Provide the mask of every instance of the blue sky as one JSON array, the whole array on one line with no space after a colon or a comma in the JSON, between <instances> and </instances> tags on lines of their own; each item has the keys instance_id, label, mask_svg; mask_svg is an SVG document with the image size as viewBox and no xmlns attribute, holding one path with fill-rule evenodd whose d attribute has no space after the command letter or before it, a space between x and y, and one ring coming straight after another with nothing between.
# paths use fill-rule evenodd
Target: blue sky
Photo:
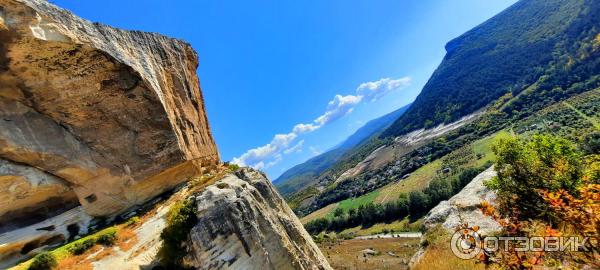
<instances>
[{"instance_id":1,"label":"blue sky","mask_svg":"<svg viewBox=\"0 0 600 270\"><path fill-rule=\"evenodd\" d=\"M200 62L198 72L212 130L223 160L232 160L263 168L273 180L287 169L339 143L367 121L392 111L414 100L425 83L445 54L444 47L445 43L496 14L517 1L507 0L402 1L398 0L307 0L232 1L222 0L205 1L111 0L95 1L53 0L52 2L87 19L126 29L156 32L186 40L198 51Z\"/></svg>"}]
</instances>

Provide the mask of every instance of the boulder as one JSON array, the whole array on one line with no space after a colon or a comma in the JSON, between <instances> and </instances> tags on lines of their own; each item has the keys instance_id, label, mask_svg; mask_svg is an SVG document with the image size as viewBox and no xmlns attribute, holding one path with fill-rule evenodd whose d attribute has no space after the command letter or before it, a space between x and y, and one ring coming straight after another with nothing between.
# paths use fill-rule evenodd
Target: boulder
<instances>
[{"instance_id":1,"label":"boulder","mask_svg":"<svg viewBox=\"0 0 600 270\"><path fill-rule=\"evenodd\" d=\"M487 201L491 203L495 202L496 194L485 186L484 182L490 180L497 175L492 166L486 170L477 176L466 186L462 190L447 201L441 202L428 213L423 220L423 225L426 229L430 229L438 225L440 225L452 232L458 226L465 223L470 226L477 225L481 234L485 234L496 231L501 229L500 225L490 217L484 216L479 207L482 201Z\"/></svg>"},{"instance_id":2,"label":"boulder","mask_svg":"<svg viewBox=\"0 0 600 270\"><path fill-rule=\"evenodd\" d=\"M308 269L331 269L327 261L295 215L283 199L279 196L270 182L262 173L249 169L241 169L234 175L230 175L210 186L194 197L197 203L198 223L191 230L188 242L188 254L185 259L186 265L197 269L259 269L263 270Z\"/></svg>"}]
</instances>

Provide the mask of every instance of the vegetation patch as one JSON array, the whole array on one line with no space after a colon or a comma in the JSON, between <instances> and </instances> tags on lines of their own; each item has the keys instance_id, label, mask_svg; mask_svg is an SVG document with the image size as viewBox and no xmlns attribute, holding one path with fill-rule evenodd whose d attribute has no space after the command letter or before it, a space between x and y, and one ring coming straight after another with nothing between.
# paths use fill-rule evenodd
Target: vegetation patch
<instances>
[{"instance_id":1,"label":"vegetation patch","mask_svg":"<svg viewBox=\"0 0 600 270\"><path fill-rule=\"evenodd\" d=\"M55 257L50 253L46 252L42 252L34 257L33 260L27 269L30 270L48 270L53 268L57 266L57 261Z\"/></svg>"},{"instance_id":2,"label":"vegetation patch","mask_svg":"<svg viewBox=\"0 0 600 270\"><path fill-rule=\"evenodd\" d=\"M499 160L496 165L498 176L486 184L498 193L498 203L495 207L486 202L482 203L482 211L497 221L503 228L502 235L524 237L553 237L574 235L597 237L600 233L600 223L598 219L600 215L600 158L599 153L586 154L582 149L572 142L560 137L542 134L529 137L517 137L502 141L494 147ZM583 248L576 252L569 251L569 249L552 252L536 252L518 249L511 245L504 249L484 254L480 260L488 265L496 265L506 269L562 268L566 266L575 269L586 268L595 269L600 268L598 257L600 247L595 239L582 244Z\"/></svg>"},{"instance_id":3,"label":"vegetation patch","mask_svg":"<svg viewBox=\"0 0 600 270\"><path fill-rule=\"evenodd\" d=\"M182 269L182 260L186 252L184 245L184 243L187 239L190 231L197 222L196 209L195 200L191 198L178 202L171 207L167 216L167 225L161 234L161 239L163 240L163 244L158 254L162 265L168 269Z\"/></svg>"},{"instance_id":4,"label":"vegetation patch","mask_svg":"<svg viewBox=\"0 0 600 270\"><path fill-rule=\"evenodd\" d=\"M304 224L307 231L312 234L317 234L322 231L340 231L360 225L367 228L377 223L389 223L409 217L414 221L423 216L440 202L449 198L460 191L466 185L477 175L488 167L481 167L479 168L469 168L452 177L444 177L436 178L422 191L414 191L408 194L401 194L397 200L383 204L375 204L371 202L359 205L357 208L350 208L346 211L343 207L338 207L333 213L333 218L319 218Z\"/></svg>"},{"instance_id":5,"label":"vegetation patch","mask_svg":"<svg viewBox=\"0 0 600 270\"><path fill-rule=\"evenodd\" d=\"M323 230L339 231L355 227L368 228L378 223L389 223L409 217L414 221L420 218L441 201L446 200L457 193L481 172L490 166L495 156L492 150L493 143L510 136L505 130L500 132L476 141L451 152L451 153L420 168L404 179L399 179L397 183L390 184L382 188L355 198L347 199L339 202L335 208L330 207L327 214L313 215L311 219L305 219L307 231L315 234Z\"/></svg>"},{"instance_id":6,"label":"vegetation patch","mask_svg":"<svg viewBox=\"0 0 600 270\"><path fill-rule=\"evenodd\" d=\"M419 262L410 269L419 270L446 270L450 269L457 270L482 270L486 269L485 265L479 263L475 260L464 260L456 257L451 250L449 244L451 240L451 234L445 229L440 226L437 226L429 231L425 236L425 239L422 244L426 249Z\"/></svg>"}]
</instances>

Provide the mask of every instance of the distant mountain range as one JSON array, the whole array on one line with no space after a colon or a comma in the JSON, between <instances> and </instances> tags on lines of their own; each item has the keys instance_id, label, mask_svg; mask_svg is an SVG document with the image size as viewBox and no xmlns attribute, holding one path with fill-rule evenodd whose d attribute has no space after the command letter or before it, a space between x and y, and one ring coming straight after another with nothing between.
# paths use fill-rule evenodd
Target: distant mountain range
<instances>
[{"instance_id":1,"label":"distant mountain range","mask_svg":"<svg viewBox=\"0 0 600 270\"><path fill-rule=\"evenodd\" d=\"M349 150L359 145L372 137L377 135L387 128L406 111L407 111L411 103L392 112L368 122L345 140L332 149L326 152L316 156L301 164L295 166L291 168L284 173L273 182L277 188L284 196L295 192L310 184L315 181L317 176L336 162Z\"/></svg>"}]
</instances>

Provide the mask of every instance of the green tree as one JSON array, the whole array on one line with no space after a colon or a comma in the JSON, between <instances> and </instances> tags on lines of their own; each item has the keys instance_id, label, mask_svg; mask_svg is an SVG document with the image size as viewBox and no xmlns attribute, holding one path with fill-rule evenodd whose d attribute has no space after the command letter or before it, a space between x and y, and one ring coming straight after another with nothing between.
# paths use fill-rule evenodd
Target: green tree
<instances>
[{"instance_id":1,"label":"green tree","mask_svg":"<svg viewBox=\"0 0 600 270\"><path fill-rule=\"evenodd\" d=\"M421 216L425 214L429 208L429 200L428 196L424 193L420 191L415 191L410 193L409 198L409 206L411 218L416 218Z\"/></svg>"},{"instance_id":2,"label":"green tree","mask_svg":"<svg viewBox=\"0 0 600 270\"><path fill-rule=\"evenodd\" d=\"M562 138L549 135L536 135L529 139L514 137L501 140L492 148L497 157L496 168L498 175L486 185L497 192L500 203L500 211L511 217L517 217L521 219L537 218L547 220L553 218L541 194L541 190L553 192L562 189L572 194L576 194L583 175L582 156L573 143Z\"/></svg>"},{"instance_id":3,"label":"green tree","mask_svg":"<svg viewBox=\"0 0 600 270\"><path fill-rule=\"evenodd\" d=\"M187 199L172 206L167 216L167 225L160 236L163 241L163 245L159 251L159 256L161 260L161 264L169 269L181 269L181 261L186 253L182 243L186 240L191 229L197 224L196 207L195 200L190 198Z\"/></svg>"},{"instance_id":4,"label":"green tree","mask_svg":"<svg viewBox=\"0 0 600 270\"><path fill-rule=\"evenodd\" d=\"M43 252L35 256L32 262L28 268L28 270L49 270L57 266L58 264L54 256L51 254L47 252Z\"/></svg>"},{"instance_id":5,"label":"green tree","mask_svg":"<svg viewBox=\"0 0 600 270\"><path fill-rule=\"evenodd\" d=\"M595 133L590 134L584 138L583 147L584 150L589 154L600 154L600 131Z\"/></svg>"},{"instance_id":6,"label":"green tree","mask_svg":"<svg viewBox=\"0 0 600 270\"><path fill-rule=\"evenodd\" d=\"M344 209L343 208L339 208L339 207L335 209L333 214L335 218L336 217L340 217L344 215L345 213Z\"/></svg>"},{"instance_id":7,"label":"green tree","mask_svg":"<svg viewBox=\"0 0 600 270\"><path fill-rule=\"evenodd\" d=\"M449 181L444 178L437 178L433 180L425 190L425 192L429 198L429 205L433 206L441 201L446 200L452 196L453 192L452 186Z\"/></svg>"}]
</instances>

